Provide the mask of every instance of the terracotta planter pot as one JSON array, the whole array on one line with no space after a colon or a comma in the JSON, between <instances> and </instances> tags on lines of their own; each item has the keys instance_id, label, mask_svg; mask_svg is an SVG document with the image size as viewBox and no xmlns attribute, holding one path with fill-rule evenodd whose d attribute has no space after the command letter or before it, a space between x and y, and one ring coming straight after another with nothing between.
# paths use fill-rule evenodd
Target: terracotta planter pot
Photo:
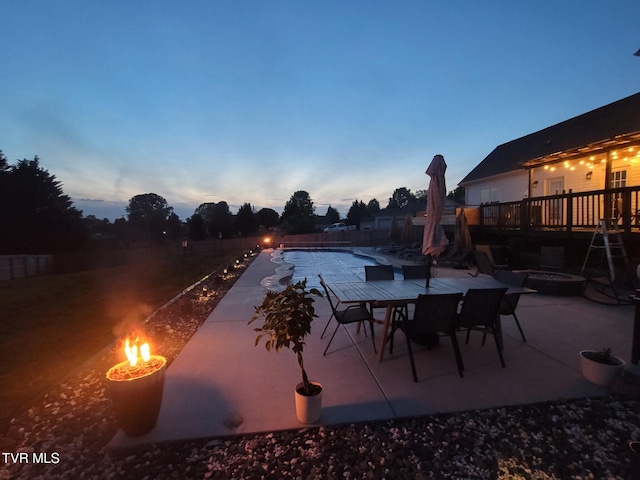
<instances>
[{"instance_id":1,"label":"terracotta planter pot","mask_svg":"<svg viewBox=\"0 0 640 480\"><path fill-rule=\"evenodd\" d=\"M321 415L322 391L322 385L317 382L310 382L311 384L319 387L320 389L319 393L315 395L309 396L302 395L299 391L302 391L304 385L302 381L296 387L295 392L296 414L297 418L301 423L310 424L317 422Z\"/></svg>"},{"instance_id":2,"label":"terracotta planter pot","mask_svg":"<svg viewBox=\"0 0 640 480\"><path fill-rule=\"evenodd\" d=\"M625 366L625 362L621 359L614 356L613 359L616 363L615 365L597 362L591 359L591 355L595 352L588 350L582 350L579 355L580 359L582 373L585 378L593 383L607 387L611 385L614 380L623 374Z\"/></svg>"},{"instance_id":3,"label":"terracotta planter pot","mask_svg":"<svg viewBox=\"0 0 640 480\"><path fill-rule=\"evenodd\" d=\"M123 362L111 368L106 375L109 382L109 388L117 420L120 427L128 436L139 436L149 432L155 427L161 406L164 386L166 367L166 358L155 355L150 357L157 366L155 370L148 372L142 372L140 376L132 378L122 378L121 371L126 369L128 362Z\"/></svg>"}]
</instances>

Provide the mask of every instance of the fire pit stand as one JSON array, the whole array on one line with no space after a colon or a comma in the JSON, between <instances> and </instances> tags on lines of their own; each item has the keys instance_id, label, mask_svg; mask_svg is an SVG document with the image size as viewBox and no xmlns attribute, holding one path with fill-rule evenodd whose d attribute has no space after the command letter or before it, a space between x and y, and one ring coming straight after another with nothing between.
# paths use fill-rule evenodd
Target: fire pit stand
<instances>
[{"instance_id":1,"label":"fire pit stand","mask_svg":"<svg viewBox=\"0 0 640 480\"><path fill-rule=\"evenodd\" d=\"M128 436L139 436L147 433L155 427L161 406L164 386L166 366L166 360L163 356L153 355L147 365L148 371L142 371L133 376L126 374L130 363L126 361L116 365L109 370L106 375L109 382L109 388L117 420L120 427Z\"/></svg>"}]
</instances>

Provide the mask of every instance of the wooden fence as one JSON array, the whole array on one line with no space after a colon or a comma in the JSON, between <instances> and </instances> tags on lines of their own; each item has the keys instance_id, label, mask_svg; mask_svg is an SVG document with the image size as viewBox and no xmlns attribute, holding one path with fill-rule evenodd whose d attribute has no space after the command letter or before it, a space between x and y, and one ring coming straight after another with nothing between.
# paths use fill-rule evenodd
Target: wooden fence
<instances>
[{"instance_id":1,"label":"wooden fence","mask_svg":"<svg viewBox=\"0 0 640 480\"><path fill-rule=\"evenodd\" d=\"M533 197L514 202L496 203L480 205L479 225L501 229L518 229L523 231L548 230L564 231L570 233L575 230L584 230L595 229L601 219L613 219L626 234L640 230L640 187L626 187L621 188L575 193L571 192L543 197Z\"/></svg>"}]
</instances>

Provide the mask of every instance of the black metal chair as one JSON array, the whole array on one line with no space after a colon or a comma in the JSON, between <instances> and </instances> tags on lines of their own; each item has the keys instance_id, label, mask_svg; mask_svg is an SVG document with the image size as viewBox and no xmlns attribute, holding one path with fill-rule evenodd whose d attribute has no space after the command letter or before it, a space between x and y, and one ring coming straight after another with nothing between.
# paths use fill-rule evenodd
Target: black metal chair
<instances>
[{"instance_id":1,"label":"black metal chair","mask_svg":"<svg viewBox=\"0 0 640 480\"><path fill-rule=\"evenodd\" d=\"M499 328L499 311L502 299L508 288L502 288L478 289L469 289L465 294L460 311L458 314L458 328L467 329L466 339L465 344L469 341L471 330L482 332L484 335L489 334L493 336L502 366L505 367L505 364L502 352L503 345L502 344L501 332Z\"/></svg>"},{"instance_id":2,"label":"black metal chair","mask_svg":"<svg viewBox=\"0 0 640 480\"><path fill-rule=\"evenodd\" d=\"M395 276L394 271L394 267L391 265L365 265L365 281L390 280L394 280ZM369 302L369 308L372 315L373 315L375 309L386 308L388 303L382 302Z\"/></svg>"},{"instance_id":3,"label":"black metal chair","mask_svg":"<svg viewBox=\"0 0 640 480\"><path fill-rule=\"evenodd\" d=\"M394 269L392 265L365 265L365 281L382 280L394 280L395 276L394 273Z\"/></svg>"},{"instance_id":4,"label":"black metal chair","mask_svg":"<svg viewBox=\"0 0 640 480\"><path fill-rule=\"evenodd\" d=\"M423 265L402 265L403 277L405 279L429 279L431 276L430 265L423 264Z\"/></svg>"},{"instance_id":5,"label":"black metal chair","mask_svg":"<svg viewBox=\"0 0 640 480\"><path fill-rule=\"evenodd\" d=\"M457 366L460 377L463 377L464 367L457 339L456 329L457 323L457 312L459 303L462 298L462 293L455 294L421 295L417 298L412 320L396 320L391 333L390 346L390 353L393 353L394 337L395 330L400 329L405 333L414 383L418 381L413 352L412 342L416 340L419 344L425 336L436 335L436 341L439 336L449 336L452 342Z\"/></svg>"},{"instance_id":6,"label":"black metal chair","mask_svg":"<svg viewBox=\"0 0 640 480\"><path fill-rule=\"evenodd\" d=\"M406 280L410 280L425 279L425 286L429 288L429 284L431 276L431 261L427 264L415 265L402 265L403 277ZM410 318L409 317L409 306L405 305L402 311L406 319Z\"/></svg>"},{"instance_id":7,"label":"black metal chair","mask_svg":"<svg viewBox=\"0 0 640 480\"><path fill-rule=\"evenodd\" d=\"M516 309L521 295L520 293L505 293L500 305L499 314L504 316L511 315L515 319L517 327L521 335L523 342L526 343L526 339L516 313ZM496 274L495 278L503 284L522 287L523 286L528 276L527 274L523 273L505 270L499 270Z\"/></svg>"},{"instance_id":8,"label":"black metal chair","mask_svg":"<svg viewBox=\"0 0 640 480\"><path fill-rule=\"evenodd\" d=\"M332 311L332 316L336 318L337 323L336 327L322 355L326 355L329 347L333 340L340 325L345 325L353 323L359 323L364 321L369 322L374 350L377 353L375 342L374 331L373 327L374 319L368 308L358 305L352 305L340 310L335 307L328 288L321 275L319 275L320 282L324 290ZM324 331L321 337L323 337Z\"/></svg>"},{"instance_id":9,"label":"black metal chair","mask_svg":"<svg viewBox=\"0 0 640 480\"><path fill-rule=\"evenodd\" d=\"M468 273L476 278L480 273L492 276L495 276L497 270L493 265L490 259L486 253L482 251L477 250L473 250L472 255L477 268L477 270L475 274Z\"/></svg>"},{"instance_id":10,"label":"black metal chair","mask_svg":"<svg viewBox=\"0 0 640 480\"><path fill-rule=\"evenodd\" d=\"M502 269L508 269L509 265L507 264L498 264L495 259L492 248L488 245L474 245L473 248L476 251L480 251L485 253L489 259L492 266L495 270Z\"/></svg>"}]
</instances>

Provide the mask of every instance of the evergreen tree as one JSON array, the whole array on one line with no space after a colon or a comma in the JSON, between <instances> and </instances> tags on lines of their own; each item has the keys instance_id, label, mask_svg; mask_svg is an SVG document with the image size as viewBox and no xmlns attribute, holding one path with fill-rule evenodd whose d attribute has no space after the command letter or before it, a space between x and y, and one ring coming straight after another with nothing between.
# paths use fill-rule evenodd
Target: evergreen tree
<instances>
[{"instance_id":1,"label":"evergreen tree","mask_svg":"<svg viewBox=\"0 0 640 480\"><path fill-rule=\"evenodd\" d=\"M203 218L199 213L195 213L187 220L188 236L189 239L198 241L206 239L208 235L205 226Z\"/></svg>"},{"instance_id":2,"label":"evergreen tree","mask_svg":"<svg viewBox=\"0 0 640 480\"><path fill-rule=\"evenodd\" d=\"M30 254L53 253L76 250L86 241L87 235L82 219L82 212L74 207L70 197L64 194L61 183L46 170L40 167L39 158L20 160L12 167L0 150L0 223L3 233L0 237L0 252L10 254Z\"/></svg>"},{"instance_id":3,"label":"evergreen tree","mask_svg":"<svg viewBox=\"0 0 640 480\"><path fill-rule=\"evenodd\" d=\"M213 207L211 221L207 226L209 233L209 235L215 238L231 238L234 234L234 226L233 217L226 201L220 201Z\"/></svg>"},{"instance_id":4,"label":"evergreen tree","mask_svg":"<svg viewBox=\"0 0 640 480\"><path fill-rule=\"evenodd\" d=\"M371 216L379 212L381 209L380 205L377 199L373 198L368 202L367 207L368 210Z\"/></svg>"},{"instance_id":5,"label":"evergreen tree","mask_svg":"<svg viewBox=\"0 0 640 480\"><path fill-rule=\"evenodd\" d=\"M327 209L326 217L327 223L331 224L340 222L340 215L338 211L330 205Z\"/></svg>"},{"instance_id":6,"label":"evergreen tree","mask_svg":"<svg viewBox=\"0 0 640 480\"><path fill-rule=\"evenodd\" d=\"M245 237L254 232L258 230L258 222L256 216L250 203L244 203L240 208L236 216L236 229L240 234L241 236Z\"/></svg>"},{"instance_id":7,"label":"evergreen tree","mask_svg":"<svg viewBox=\"0 0 640 480\"><path fill-rule=\"evenodd\" d=\"M347 215L347 223L351 225L356 225L358 229L360 229L360 225L363 218L366 218L371 216L366 205L362 201L354 200L351 206Z\"/></svg>"}]
</instances>

